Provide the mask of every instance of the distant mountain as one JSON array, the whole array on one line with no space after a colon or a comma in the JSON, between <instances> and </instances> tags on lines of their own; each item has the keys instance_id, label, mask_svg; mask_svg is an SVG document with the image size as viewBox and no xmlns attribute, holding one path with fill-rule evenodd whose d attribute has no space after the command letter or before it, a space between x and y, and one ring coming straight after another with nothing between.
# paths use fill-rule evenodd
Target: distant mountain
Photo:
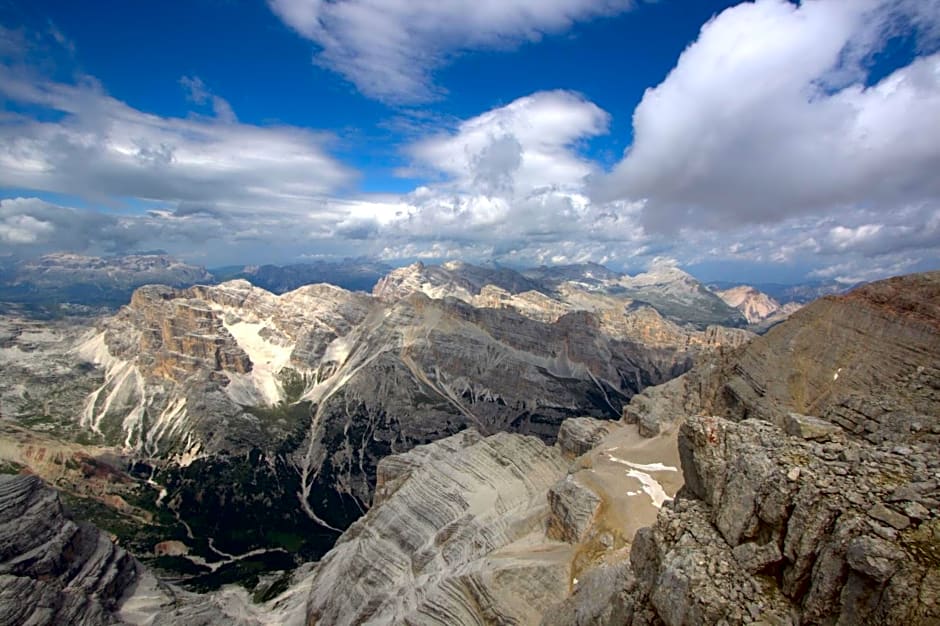
<instances>
[{"instance_id":1,"label":"distant mountain","mask_svg":"<svg viewBox=\"0 0 940 626\"><path fill-rule=\"evenodd\" d=\"M247 280L256 286L276 294L282 294L308 284L327 283L352 291L371 291L376 283L392 269L389 265L378 262L353 259L349 259L339 262L331 262L321 261L283 265L261 265L231 266L210 270L216 282L238 279Z\"/></svg>"},{"instance_id":2,"label":"distant mountain","mask_svg":"<svg viewBox=\"0 0 940 626\"><path fill-rule=\"evenodd\" d=\"M556 285L562 282L576 282L589 285L600 286L611 281L618 280L622 275L602 265L595 263L583 263L553 266L545 266L524 270L523 274L527 277L551 285Z\"/></svg>"},{"instance_id":3,"label":"distant mountain","mask_svg":"<svg viewBox=\"0 0 940 626\"><path fill-rule=\"evenodd\" d=\"M689 274L676 267L662 267L634 276L623 276L606 289L612 293L621 293L637 300L649 303L665 316L676 321L687 322L699 327L711 324L727 326L746 326L746 320L740 312L726 303Z\"/></svg>"},{"instance_id":4,"label":"distant mountain","mask_svg":"<svg viewBox=\"0 0 940 626\"><path fill-rule=\"evenodd\" d=\"M845 293L864 283L847 284L836 281L810 281L805 283L793 284L767 283L755 283L748 286L772 298L782 305L794 302L800 304L806 304L826 295L837 295ZM743 283L726 281L716 281L708 285L716 291L722 291L741 286Z\"/></svg>"},{"instance_id":5,"label":"distant mountain","mask_svg":"<svg viewBox=\"0 0 940 626\"><path fill-rule=\"evenodd\" d=\"M543 285L536 281L530 280L520 273L507 268L492 268L473 265L458 261L450 261L440 265L429 265L419 262L392 271L378 282L373 290L373 295L386 300L395 299L414 293L422 293L432 298L454 297L469 302L487 286L495 287L511 294L517 294L529 291L543 291Z\"/></svg>"},{"instance_id":6,"label":"distant mountain","mask_svg":"<svg viewBox=\"0 0 940 626\"><path fill-rule=\"evenodd\" d=\"M212 281L212 276L204 268L187 264L162 254L141 254L107 257L97 257L58 253L31 260L7 261L0 271L0 302L21 306L35 313L55 314L81 312L88 309L115 308L128 302L131 294L138 287L148 284L160 284L179 287Z\"/></svg>"},{"instance_id":7,"label":"distant mountain","mask_svg":"<svg viewBox=\"0 0 940 626\"><path fill-rule=\"evenodd\" d=\"M535 310L542 310L553 303L562 310L602 308L649 305L664 317L676 323L702 329L710 325L742 327L748 323L741 313L727 304L693 277L677 268L669 267L633 276L618 273L598 264L585 264L536 268L519 272L503 267L489 268L458 262L449 262L441 265L427 265L419 263L395 270L377 284L373 292L378 298L389 299L419 292L434 298L454 297L481 306L487 298L523 310L531 310L536 301L540 301Z\"/></svg>"},{"instance_id":8,"label":"distant mountain","mask_svg":"<svg viewBox=\"0 0 940 626\"><path fill-rule=\"evenodd\" d=\"M741 311L751 325L762 325L766 327L773 324L778 323L800 308L800 304L793 302L782 305L772 297L748 285L741 285L732 288L716 292L725 302Z\"/></svg>"},{"instance_id":9,"label":"distant mountain","mask_svg":"<svg viewBox=\"0 0 940 626\"><path fill-rule=\"evenodd\" d=\"M29 260L0 258L0 312L20 311L36 317L82 314L96 314L113 310L128 303L134 290L142 285L157 284L181 288L201 284L208 285L235 279L243 279L272 293L281 294L309 284L328 283L353 291L371 291L376 282L390 271L390 267L382 263L352 259L336 262L301 263L281 266L271 265L230 266L209 271L202 267L188 264L161 253L147 253L121 256L99 257L60 253Z\"/></svg>"}]
</instances>

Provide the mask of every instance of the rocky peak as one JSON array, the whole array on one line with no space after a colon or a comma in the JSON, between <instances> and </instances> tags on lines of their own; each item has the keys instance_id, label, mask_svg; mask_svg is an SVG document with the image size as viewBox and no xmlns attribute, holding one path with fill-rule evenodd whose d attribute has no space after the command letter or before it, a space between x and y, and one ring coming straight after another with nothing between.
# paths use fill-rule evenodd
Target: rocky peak
<instances>
[{"instance_id":1,"label":"rocky peak","mask_svg":"<svg viewBox=\"0 0 940 626\"><path fill-rule=\"evenodd\" d=\"M744 285L728 289L716 292L717 295L729 305L740 310L751 325L760 322L770 317L783 308L776 300L752 287Z\"/></svg>"},{"instance_id":2,"label":"rocky peak","mask_svg":"<svg viewBox=\"0 0 940 626\"><path fill-rule=\"evenodd\" d=\"M384 300L394 300L405 296L410 293L421 292L432 298L455 297L469 302L488 284L512 293L539 289L539 285L513 270L506 268L493 268L477 266L459 261L450 261L440 265L426 265L419 262L406 267L394 270L378 282L373 290L373 295Z\"/></svg>"}]
</instances>

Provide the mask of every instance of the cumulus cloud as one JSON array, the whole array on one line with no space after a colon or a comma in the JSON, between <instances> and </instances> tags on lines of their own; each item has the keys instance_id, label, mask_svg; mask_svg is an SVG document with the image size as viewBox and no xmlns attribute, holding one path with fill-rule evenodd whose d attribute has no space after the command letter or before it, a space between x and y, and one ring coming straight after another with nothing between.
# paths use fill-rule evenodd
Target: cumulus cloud
<instances>
[{"instance_id":1,"label":"cumulus cloud","mask_svg":"<svg viewBox=\"0 0 940 626\"><path fill-rule=\"evenodd\" d=\"M541 188L551 187L569 190L582 190L584 180L594 169L593 163L577 154L576 145L579 141L606 133L610 119L609 114L578 94L565 91L548 91L533 94L460 123L454 132L432 136L410 146L406 151L420 168L444 175L455 189L474 192L489 191L491 195L524 195Z\"/></svg>"},{"instance_id":2,"label":"cumulus cloud","mask_svg":"<svg viewBox=\"0 0 940 626\"><path fill-rule=\"evenodd\" d=\"M287 25L321 47L315 61L342 74L367 96L398 103L423 101L434 97L436 91L431 82L431 73L461 51L511 48L522 42L537 40L547 34L563 32L577 22L620 13L630 8L634 0L485 0L474 2L466 0L268 0L269 6Z\"/></svg>"},{"instance_id":3,"label":"cumulus cloud","mask_svg":"<svg viewBox=\"0 0 940 626\"><path fill-rule=\"evenodd\" d=\"M217 219L193 218L177 218L166 212L155 211L136 215L122 215L64 206L33 197L0 199L0 239L7 251L31 256L40 253L55 251L106 253L117 253L144 248L184 243L191 248L195 243L208 241L220 223Z\"/></svg>"},{"instance_id":4,"label":"cumulus cloud","mask_svg":"<svg viewBox=\"0 0 940 626\"><path fill-rule=\"evenodd\" d=\"M463 258L495 258L516 262L548 262L552 259L570 261L611 256L600 248L632 242L643 236L635 220L635 207L623 202L603 206L590 203L583 192L586 178L597 170L595 165L578 152L582 141L606 132L610 115L578 94L562 91L535 93L457 124L451 132L436 134L412 144L405 150L412 160L410 172L420 172L434 181L404 196L392 212L386 211L374 235L384 241L383 254L398 258L433 255L448 251L464 250ZM629 256L639 246L622 254Z\"/></svg>"},{"instance_id":5,"label":"cumulus cloud","mask_svg":"<svg viewBox=\"0 0 940 626\"><path fill-rule=\"evenodd\" d=\"M273 210L259 211L248 208L222 211L201 210L189 206L187 210L153 209L142 212L108 212L62 205L34 197L0 199L0 244L4 253L24 257L59 251L94 254L119 254L145 249L161 249L186 260L211 266L289 260L316 251L320 257L347 257L351 253L364 254L380 249L377 242L356 245L358 240L369 235L369 223L352 221L346 204L328 202L317 210L305 213Z\"/></svg>"},{"instance_id":6,"label":"cumulus cloud","mask_svg":"<svg viewBox=\"0 0 940 626\"><path fill-rule=\"evenodd\" d=\"M174 119L150 114L113 98L90 76L66 83L43 79L14 63L0 62L0 96L19 105L4 113L0 133L0 186L78 195L97 210L65 206L34 197L0 200L0 248L22 254L59 250L104 254L156 247L206 265L368 255L393 260L461 258L523 265L593 261L635 269L668 259L685 266L721 261L814 271L816 276L848 280L927 268L940 260L940 77L940 58L934 53L936 24L940 0L882 2L877 0L820 0L797 6L781 0L760 0L728 10L710 21L661 86L649 90L634 115L635 143L608 176L586 155L585 142L608 132L610 115L582 95L566 91L542 91L464 120L446 121L412 141L403 148L402 176L424 179L411 193L362 195L346 191L356 173L329 155L330 136L304 129L240 123L226 102L196 76L180 79L184 94L200 113ZM891 35L915 28L921 33L917 60L868 85L864 82L871 54ZM366 2L285 3L309 9L315 36L336 31L326 17ZM22 37L0 29L0 56L22 44ZM429 64L410 70L424 89ZM444 9L428 8L432 20Z\"/></svg>"},{"instance_id":7,"label":"cumulus cloud","mask_svg":"<svg viewBox=\"0 0 940 626\"><path fill-rule=\"evenodd\" d=\"M697 41L682 54L677 65L660 85L647 91L633 115L634 143L610 175L597 182L595 199L625 198L646 201L642 221L651 231L674 232L681 226L733 230L744 224L776 223L798 215L844 214L863 208L879 207L883 213L912 204L937 205L940 195L940 53L922 56L871 85L864 84L872 57L899 28L918 29L922 53L936 49L940 3L878 0L822 0L795 5L784 0L760 0L728 9L703 26Z\"/></svg>"}]
</instances>

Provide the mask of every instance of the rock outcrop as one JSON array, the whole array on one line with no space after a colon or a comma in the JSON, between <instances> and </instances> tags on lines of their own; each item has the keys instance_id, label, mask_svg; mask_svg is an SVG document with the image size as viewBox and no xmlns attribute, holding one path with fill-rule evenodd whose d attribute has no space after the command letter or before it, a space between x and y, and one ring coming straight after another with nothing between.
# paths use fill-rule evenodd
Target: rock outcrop
<instances>
[{"instance_id":1,"label":"rock outcrop","mask_svg":"<svg viewBox=\"0 0 940 626\"><path fill-rule=\"evenodd\" d=\"M559 430L557 443L563 454L572 459L578 457L596 447L614 428L614 423L606 422L587 417L578 417L565 420Z\"/></svg>"},{"instance_id":2,"label":"rock outcrop","mask_svg":"<svg viewBox=\"0 0 940 626\"><path fill-rule=\"evenodd\" d=\"M0 476L0 623L45 625L72 624L105 624L118 623L114 615L123 597L137 582L140 572L135 559L90 524L72 522L65 511L56 493L44 487L37 477Z\"/></svg>"},{"instance_id":3,"label":"rock outcrop","mask_svg":"<svg viewBox=\"0 0 940 626\"><path fill-rule=\"evenodd\" d=\"M563 475L567 465L558 451L533 438L503 433L484 438L471 429L380 462L381 483L376 507L348 529L304 584L311 589L306 611L308 623L337 625L365 623L477 624L492 623L533 623L548 603L562 598L568 590L568 546L542 540L547 514L544 492Z\"/></svg>"},{"instance_id":4,"label":"rock outcrop","mask_svg":"<svg viewBox=\"0 0 940 626\"><path fill-rule=\"evenodd\" d=\"M693 417L682 425L679 442L686 485L684 495L663 510L655 525L638 533L631 556L635 579L631 594L632 616L624 623L709 624L724 620L731 624L760 620L772 623L923 624L940 621L940 516L936 507L938 458L923 449L910 454L888 445L877 446L834 435L828 444L786 435L771 424L751 419L740 423L713 417Z\"/></svg>"}]
</instances>

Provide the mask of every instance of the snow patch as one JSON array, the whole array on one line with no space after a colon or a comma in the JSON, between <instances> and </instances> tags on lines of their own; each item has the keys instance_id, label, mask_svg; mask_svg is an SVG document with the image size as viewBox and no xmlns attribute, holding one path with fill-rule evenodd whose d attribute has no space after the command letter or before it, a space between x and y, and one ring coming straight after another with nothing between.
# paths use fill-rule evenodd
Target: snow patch
<instances>
[{"instance_id":1,"label":"snow patch","mask_svg":"<svg viewBox=\"0 0 940 626\"><path fill-rule=\"evenodd\" d=\"M650 497L653 505L657 508L661 508L666 501L672 499L667 494L660 483L653 478L647 473L631 469L626 472L627 476L635 479L641 483L643 491Z\"/></svg>"},{"instance_id":2,"label":"snow patch","mask_svg":"<svg viewBox=\"0 0 940 626\"><path fill-rule=\"evenodd\" d=\"M676 472L678 471L677 467L665 465L661 463L643 464L635 463L618 458L608 454L608 459L613 462L625 465L634 469L645 472L652 472L661 471Z\"/></svg>"},{"instance_id":3,"label":"snow patch","mask_svg":"<svg viewBox=\"0 0 940 626\"><path fill-rule=\"evenodd\" d=\"M665 491L660 482L651 476L648 472L678 472L676 467L659 463L643 464L631 462L614 456L608 453L607 458L612 462L628 466L630 469L626 471L627 476L640 482L642 491L648 495L656 508L661 508L666 501L672 499ZM627 491L626 496L638 496L640 491Z\"/></svg>"},{"instance_id":4,"label":"snow patch","mask_svg":"<svg viewBox=\"0 0 940 626\"><path fill-rule=\"evenodd\" d=\"M290 364L290 356L293 350L293 345L278 345L267 340L260 334L271 326L269 322L253 322L241 321L229 323L223 314L223 325L250 359L253 365L252 370L248 375L261 394L266 404L273 405L282 400L282 391L277 379L277 372Z\"/></svg>"}]
</instances>

